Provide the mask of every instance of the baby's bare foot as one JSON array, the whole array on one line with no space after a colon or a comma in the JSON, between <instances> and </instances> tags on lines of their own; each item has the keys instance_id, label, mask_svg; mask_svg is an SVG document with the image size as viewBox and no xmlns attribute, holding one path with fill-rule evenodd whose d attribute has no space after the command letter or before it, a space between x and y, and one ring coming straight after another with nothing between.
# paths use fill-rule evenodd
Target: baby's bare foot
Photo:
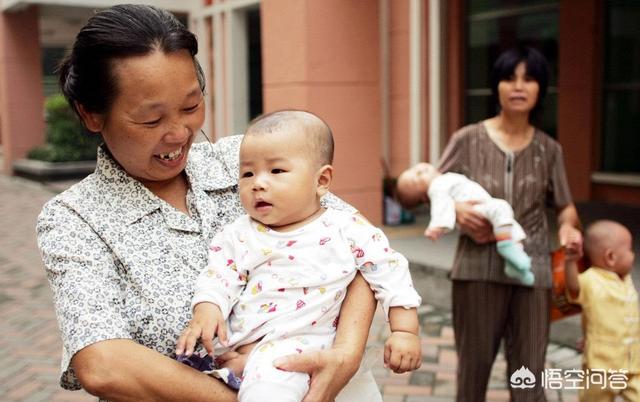
<instances>
[{"instance_id":1,"label":"baby's bare foot","mask_svg":"<svg viewBox=\"0 0 640 402\"><path fill-rule=\"evenodd\" d=\"M259 341L257 341L251 344L245 345L240 347L234 351L230 351L216 357L216 361L217 365L221 368L228 368L232 373L238 377L241 377L244 371L246 364L248 356Z\"/></svg>"}]
</instances>

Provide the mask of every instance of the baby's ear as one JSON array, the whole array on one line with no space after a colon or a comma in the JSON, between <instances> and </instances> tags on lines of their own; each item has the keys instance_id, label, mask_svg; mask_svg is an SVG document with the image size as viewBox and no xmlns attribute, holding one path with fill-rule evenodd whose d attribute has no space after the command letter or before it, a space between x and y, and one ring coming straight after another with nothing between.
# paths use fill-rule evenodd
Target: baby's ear
<instances>
[{"instance_id":1,"label":"baby's ear","mask_svg":"<svg viewBox=\"0 0 640 402\"><path fill-rule=\"evenodd\" d=\"M610 268L615 267L616 261L616 255L612 249L610 248L606 248L603 253L604 257L604 261L607 267Z\"/></svg>"},{"instance_id":2,"label":"baby's ear","mask_svg":"<svg viewBox=\"0 0 640 402\"><path fill-rule=\"evenodd\" d=\"M317 195L320 197L327 193L329 190L330 185L332 181L333 169L332 165L323 165L317 172Z\"/></svg>"}]
</instances>

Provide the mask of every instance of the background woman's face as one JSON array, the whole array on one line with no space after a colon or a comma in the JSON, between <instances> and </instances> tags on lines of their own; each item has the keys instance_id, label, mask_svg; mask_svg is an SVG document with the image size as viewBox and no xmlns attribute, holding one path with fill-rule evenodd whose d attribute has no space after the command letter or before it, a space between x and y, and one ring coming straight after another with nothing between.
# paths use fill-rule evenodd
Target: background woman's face
<instances>
[{"instance_id":1,"label":"background woman's face","mask_svg":"<svg viewBox=\"0 0 640 402\"><path fill-rule=\"evenodd\" d=\"M500 81L498 85L498 92L501 109L505 112L511 112L530 113L535 106L538 99L539 91L539 83L532 77L527 75L525 62L521 62L515 67L513 75Z\"/></svg>"},{"instance_id":2,"label":"background woman's face","mask_svg":"<svg viewBox=\"0 0 640 402\"><path fill-rule=\"evenodd\" d=\"M191 55L185 50L167 54L158 51L142 56L131 57L115 62L114 72L118 93L110 110L103 118L101 133L112 155L129 174L142 182L158 182L174 179L183 171L191 144L203 124L205 115L204 100Z\"/></svg>"}]
</instances>

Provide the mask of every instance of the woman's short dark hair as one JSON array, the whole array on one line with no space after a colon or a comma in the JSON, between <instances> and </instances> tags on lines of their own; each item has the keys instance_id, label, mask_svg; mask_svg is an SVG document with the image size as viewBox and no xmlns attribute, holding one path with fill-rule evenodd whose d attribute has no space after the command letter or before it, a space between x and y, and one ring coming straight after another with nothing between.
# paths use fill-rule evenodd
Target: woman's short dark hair
<instances>
[{"instance_id":1,"label":"woman's short dark hair","mask_svg":"<svg viewBox=\"0 0 640 402\"><path fill-rule=\"evenodd\" d=\"M60 89L77 114L76 102L82 105L88 112L101 113L108 112L117 94L117 82L113 72L116 60L134 56L146 55L158 50L168 53L184 50L188 50L193 59L200 87L204 91L205 81L202 69L195 57L198 50L197 38L189 31L169 12L152 6L127 4L114 6L99 12L92 16L78 34L72 49L62 61L58 69Z\"/></svg>"},{"instance_id":2,"label":"woman's short dark hair","mask_svg":"<svg viewBox=\"0 0 640 402\"><path fill-rule=\"evenodd\" d=\"M547 92L547 88L549 80L549 65L545 57L537 50L531 47L519 46L509 49L500 54L493 66L490 79L491 83L492 96L496 106L499 107L499 103L498 86L500 81L509 79L514 73L517 66L520 62L524 62L526 67L526 74L532 77L539 84L539 92L537 101L529 117L534 119L541 110L544 98Z\"/></svg>"}]
</instances>

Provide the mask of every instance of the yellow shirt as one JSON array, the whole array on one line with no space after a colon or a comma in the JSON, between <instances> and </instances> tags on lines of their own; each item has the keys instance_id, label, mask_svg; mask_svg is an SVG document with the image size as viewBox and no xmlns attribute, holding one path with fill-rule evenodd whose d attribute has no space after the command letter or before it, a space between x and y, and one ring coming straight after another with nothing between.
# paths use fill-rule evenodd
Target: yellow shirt
<instances>
[{"instance_id":1,"label":"yellow shirt","mask_svg":"<svg viewBox=\"0 0 640 402\"><path fill-rule=\"evenodd\" d=\"M584 363L587 368L600 369L627 370L631 373L640 371L640 329L638 295L629 274L623 280L615 273L596 267L592 267L578 276L580 292L577 298L573 300L569 297L571 302L582 305L583 312L583 321L586 334L585 338Z\"/></svg>"}]
</instances>

